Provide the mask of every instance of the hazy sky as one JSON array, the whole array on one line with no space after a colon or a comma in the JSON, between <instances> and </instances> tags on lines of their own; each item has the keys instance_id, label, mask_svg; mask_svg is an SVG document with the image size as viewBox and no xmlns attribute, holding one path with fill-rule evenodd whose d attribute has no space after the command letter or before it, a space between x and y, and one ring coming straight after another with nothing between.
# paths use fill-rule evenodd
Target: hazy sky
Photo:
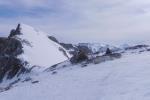
<instances>
[{"instance_id":1,"label":"hazy sky","mask_svg":"<svg viewBox=\"0 0 150 100\"><path fill-rule=\"evenodd\" d=\"M43 31L51 34L57 37L59 40L67 42L78 42L80 41L85 42L89 41L92 42L103 42L103 43L107 42L111 43L116 42L134 42L136 41L141 42L150 40L150 0L0 0L0 35L9 34L10 29L14 28L18 22L21 22L32 26Z\"/></svg>"}]
</instances>

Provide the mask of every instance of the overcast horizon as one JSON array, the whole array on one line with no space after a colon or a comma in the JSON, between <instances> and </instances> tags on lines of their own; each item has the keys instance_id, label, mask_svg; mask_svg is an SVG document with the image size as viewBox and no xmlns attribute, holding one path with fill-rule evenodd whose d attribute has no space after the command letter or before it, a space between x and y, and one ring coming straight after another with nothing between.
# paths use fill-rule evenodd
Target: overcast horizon
<instances>
[{"instance_id":1,"label":"overcast horizon","mask_svg":"<svg viewBox=\"0 0 150 100\"><path fill-rule=\"evenodd\" d=\"M89 42L112 43L134 43L138 42L140 43L149 42L150 34L150 1L134 0L77 0L0 0L0 36L7 36L12 28L16 27L17 23L24 23L30 25L39 30L41 30L55 36L60 40L64 42L69 42L73 43L80 42Z\"/></svg>"}]
</instances>

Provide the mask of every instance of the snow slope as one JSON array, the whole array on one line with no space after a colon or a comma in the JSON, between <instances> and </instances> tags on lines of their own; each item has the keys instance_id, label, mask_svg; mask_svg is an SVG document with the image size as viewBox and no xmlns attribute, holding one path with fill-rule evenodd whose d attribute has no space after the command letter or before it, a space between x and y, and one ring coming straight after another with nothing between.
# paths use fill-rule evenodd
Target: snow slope
<instances>
[{"instance_id":1,"label":"snow slope","mask_svg":"<svg viewBox=\"0 0 150 100\"><path fill-rule=\"evenodd\" d=\"M144 52L140 54L130 54L122 55L124 56L120 59L103 63L96 65L91 64L87 67L81 68L78 66L73 66L69 68L65 68L61 70L59 70L57 74L51 75L51 73L46 73L46 72L34 78L35 80L39 80L39 83L33 84L29 83L31 82L22 83L8 91L0 93L0 100L54 100L150 100L150 59L150 52Z\"/></svg>"},{"instance_id":2,"label":"snow slope","mask_svg":"<svg viewBox=\"0 0 150 100\"><path fill-rule=\"evenodd\" d=\"M43 70L53 65L64 61L68 59L61 50L59 50L60 48L64 50L65 51L67 56L70 57L70 56L64 48L58 44L54 42L49 39L47 34L43 32L36 30L30 26L23 24L20 25L22 35L17 35L16 39L17 38L22 41L23 45L23 48L24 54L18 57L28 62L29 62L30 65L28 66L41 66L39 70Z\"/></svg>"}]
</instances>

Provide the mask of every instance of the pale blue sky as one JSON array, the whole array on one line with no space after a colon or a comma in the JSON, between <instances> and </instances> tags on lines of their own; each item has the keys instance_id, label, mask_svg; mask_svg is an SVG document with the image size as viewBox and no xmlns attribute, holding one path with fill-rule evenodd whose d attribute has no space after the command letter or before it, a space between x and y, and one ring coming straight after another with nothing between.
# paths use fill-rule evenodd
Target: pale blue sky
<instances>
[{"instance_id":1,"label":"pale blue sky","mask_svg":"<svg viewBox=\"0 0 150 100\"><path fill-rule=\"evenodd\" d=\"M107 42L111 43L126 42L138 42L149 41L150 35L150 1L146 0L145 1L141 0L0 0L0 30L1 36L5 34L5 35L9 33L10 29L15 28L16 24L20 22L31 25L36 28L51 34L55 36L60 40L67 42L88 42L86 41L93 42L103 42L103 43Z\"/></svg>"}]
</instances>

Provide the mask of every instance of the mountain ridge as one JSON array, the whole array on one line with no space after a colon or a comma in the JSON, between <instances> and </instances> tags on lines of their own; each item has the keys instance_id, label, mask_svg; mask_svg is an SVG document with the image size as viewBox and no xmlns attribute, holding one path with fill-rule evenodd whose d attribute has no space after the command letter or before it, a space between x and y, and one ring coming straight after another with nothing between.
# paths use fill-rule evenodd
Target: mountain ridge
<instances>
[{"instance_id":1,"label":"mountain ridge","mask_svg":"<svg viewBox=\"0 0 150 100\"><path fill-rule=\"evenodd\" d=\"M9 79L19 75L21 73L28 72L32 69L37 69L34 71L43 71L53 65L57 63L59 63L69 59L71 56L63 47L55 42L51 41L46 33L36 30L30 26L23 24L18 24L16 29L12 29L9 36L7 37L0 38L0 56L1 60L0 65L0 74L1 72L0 82L2 81L4 77L8 77ZM53 61L52 59L53 57Z\"/></svg>"},{"instance_id":2,"label":"mountain ridge","mask_svg":"<svg viewBox=\"0 0 150 100\"><path fill-rule=\"evenodd\" d=\"M120 70L125 74L124 70L121 70L119 66L123 66L127 71L125 64L130 65L129 63L133 60L135 64L135 56L145 58L140 55L150 54L149 53L150 49L149 45L142 44L132 45L114 46L106 44L94 43L86 43L72 44L60 43L55 37L48 34L40 31L28 25L22 24L18 24L17 28L12 30L9 36L0 38L0 96L5 100L10 100L10 98L14 98L14 100L18 100L18 97L12 97L18 94L22 95L23 99L26 99L26 94L23 94L23 92L18 92L17 89L21 90L31 91L28 99L35 100L34 96L41 95L43 98L44 96L41 91L45 91L47 100L54 96L55 99L58 100L59 95L53 95L56 93L62 94L60 100L63 100L63 98L68 97L73 100L74 95L67 96L64 91L64 94L61 92L68 88L67 83L69 86L69 92L86 92L90 96L90 90L84 91L80 90L80 82L84 84L82 89L86 89L84 85L89 87L99 78L95 76L95 72L100 77L102 81L97 82L109 81L114 81L108 78L118 77L112 74L114 70L118 75ZM2 93L8 93L9 97L5 97ZM84 99L83 96L76 93L85 100L88 100L88 98ZM40 91L34 91L36 87ZM93 80L91 84L88 79ZM106 88L104 84L105 89L107 89L107 82L106 83ZM35 93L31 93L32 88ZM71 91L72 84L74 89ZM129 56L129 60L125 58ZM138 61L142 60L139 57ZM100 86L96 84L97 88ZM40 97L37 99L42 100ZM92 74L88 74L89 71ZM144 59L148 59L148 56L147 57ZM73 72L75 74L70 74ZM83 78L83 73L85 74ZM121 76L123 78L127 77ZM13 92L11 95L11 90ZM136 68L138 69L138 65ZM116 69L120 69L116 71ZM50 92L50 96L48 95ZM78 84L75 83L78 82ZM102 86L99 87L102 88Z\"/></svg>"}]
</instances>

